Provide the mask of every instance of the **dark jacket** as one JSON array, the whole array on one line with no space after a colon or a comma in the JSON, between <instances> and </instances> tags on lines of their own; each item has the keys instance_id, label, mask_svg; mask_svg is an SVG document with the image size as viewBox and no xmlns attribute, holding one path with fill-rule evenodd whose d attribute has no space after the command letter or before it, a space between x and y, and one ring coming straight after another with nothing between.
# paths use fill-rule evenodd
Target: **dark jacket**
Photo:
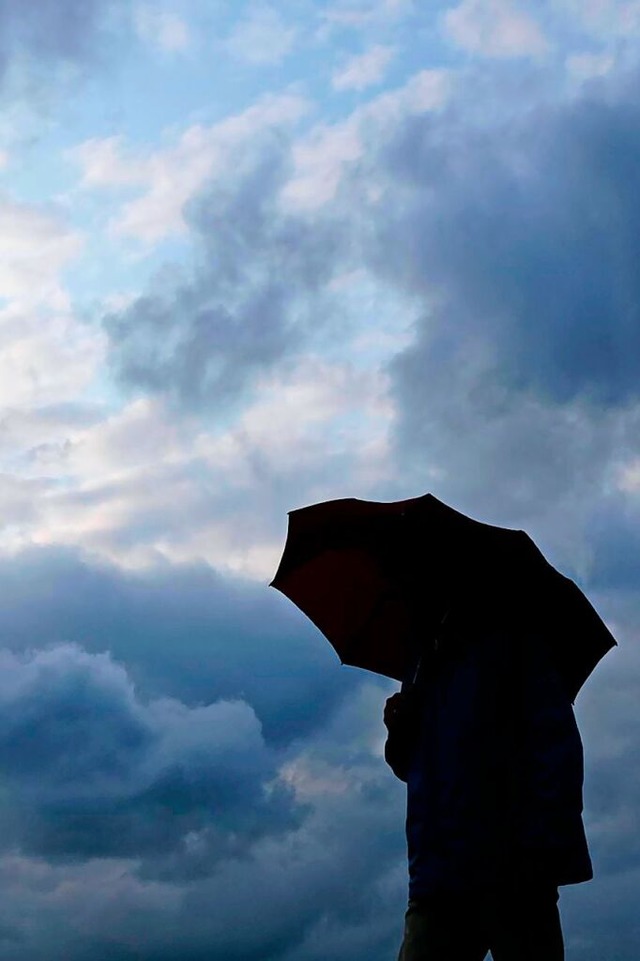
<instances>
[{"instance_id":1,"label":"dark jacket","mask_svg":"<svg viewBox=\"0 0 640 961\"><path fill-rule=\"evenodd\" d=\"M455 626L439 640L439 648L426 651L412 694L414 707L403 726L394 728L385 745L385 757L397 776L407 782L407 831L410 897L498 885L505 882L543 880L559 885L587 881L593 876L582 819L583 752L572 707L543 643L533 638L519 637L516 644L508 632L494 629L469 638L469 631L456 633Z\"/></svg>"}]
</instances>

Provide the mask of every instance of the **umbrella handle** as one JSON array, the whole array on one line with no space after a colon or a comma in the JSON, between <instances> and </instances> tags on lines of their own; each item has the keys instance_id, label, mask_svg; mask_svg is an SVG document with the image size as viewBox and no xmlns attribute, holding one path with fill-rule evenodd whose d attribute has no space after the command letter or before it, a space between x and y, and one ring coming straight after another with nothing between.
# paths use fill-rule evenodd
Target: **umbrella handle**
<instances>
[{"instance_id":1,"label":"umbrella handle","mask_svg":"<svg viewBox=\"0 0 640 961\"><path fill-rule=\"evenodd\" d=\"M401 693L407 693L414 689L421 666L422 662L422 655L418 660L416 665L410 677L406 678L401 685Z\"/></svg>"},{"instance_id":2,"label":"umbrella handle","mask_svg":"<svg viewBox=\"0 0 640 961\"><path fill-rule=\"evenodd\" d=\"M414 688L423 662L424 657L421 653L414 670L411 679L403 681L401 687L401 691L410 690ZM438 635L440 630L450 614L451 607L448 607L440 621L438 628L433 638L434 652L437 654L439 647L439 639Z\"/></svg>"}]
</instances>

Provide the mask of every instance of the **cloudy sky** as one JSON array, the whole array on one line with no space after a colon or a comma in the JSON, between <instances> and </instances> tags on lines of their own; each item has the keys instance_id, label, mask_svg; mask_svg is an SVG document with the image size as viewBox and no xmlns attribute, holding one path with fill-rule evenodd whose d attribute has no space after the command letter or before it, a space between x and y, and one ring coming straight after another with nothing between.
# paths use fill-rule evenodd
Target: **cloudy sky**
<instances>
[{"instance_id":1,"label":"cloudy sky","mask_svg":"<svg viewBox=\"0 0 640 961\"><path fill-rule=\"evenodd\" d=\"M569 961L637 961L640 871L640 600L640 2L636 0L247 0L5 0L0 7L0 910L0 961L384 961L397 955L406 896L403 787L383 764L381 709L394 684L344 666L302 614L268 586L284 543L287 510L340 495L386 500L431 493L483 521L526 529L556 565L585 589L620 642L586 685L575 706L586 750L585 817L596 875L592 883L563 889L561 901Z\"/></svg>"}]
</instances>

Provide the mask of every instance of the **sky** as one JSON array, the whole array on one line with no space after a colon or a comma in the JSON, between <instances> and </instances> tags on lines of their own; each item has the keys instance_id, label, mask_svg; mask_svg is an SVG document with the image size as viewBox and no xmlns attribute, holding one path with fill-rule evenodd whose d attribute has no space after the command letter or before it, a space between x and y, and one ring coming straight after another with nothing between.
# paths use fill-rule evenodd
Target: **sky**
<instances>
[{"instance_id":1,"label":"sky","mask_svg":"<svg viewBox=\"0 0 640 961\"><path fill-rule=\"evenodd\" d=\"M403 787L384 764L382 708L395 683L341 664L328 643L294 606L269 586L283 548L289 509L341 496L390 501L429 492L480 521L527 530L551 561L585 590L619 642L589 679L574 705L585 748L585 823L596 874L590 883L560 889L568 961L637 961L640 870L640 273L640 2L636 0L281 0L38 0L3 0L0 17L0 961L385 961L398 955L407 893Z\"/></svg>"}]
</instances>

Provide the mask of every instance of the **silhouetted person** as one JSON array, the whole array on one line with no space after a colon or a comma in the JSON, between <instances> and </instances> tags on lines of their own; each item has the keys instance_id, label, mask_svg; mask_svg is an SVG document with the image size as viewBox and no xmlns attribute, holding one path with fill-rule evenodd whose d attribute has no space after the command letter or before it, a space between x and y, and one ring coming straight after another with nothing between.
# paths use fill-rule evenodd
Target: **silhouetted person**
<instances>
[{"instance_id":1,"label":"silhouetted person","mask_svg":"<svg viewBox=\"0 0 640 961\"><path fill-rule=\"evenodd\" d=\"M451 612L436 640L424 647L416 678L386 701L384 721L389 731L384 754L394 773L407 784L407 835L409 866L409 901L399 961L482 961L490 950L494 961L560 961L565 958L558 906L558 886L591 880L593 873L582 821L583 753L571 704L542 639L484 618L485 623Z\"/></svg>"}]
</instances>

